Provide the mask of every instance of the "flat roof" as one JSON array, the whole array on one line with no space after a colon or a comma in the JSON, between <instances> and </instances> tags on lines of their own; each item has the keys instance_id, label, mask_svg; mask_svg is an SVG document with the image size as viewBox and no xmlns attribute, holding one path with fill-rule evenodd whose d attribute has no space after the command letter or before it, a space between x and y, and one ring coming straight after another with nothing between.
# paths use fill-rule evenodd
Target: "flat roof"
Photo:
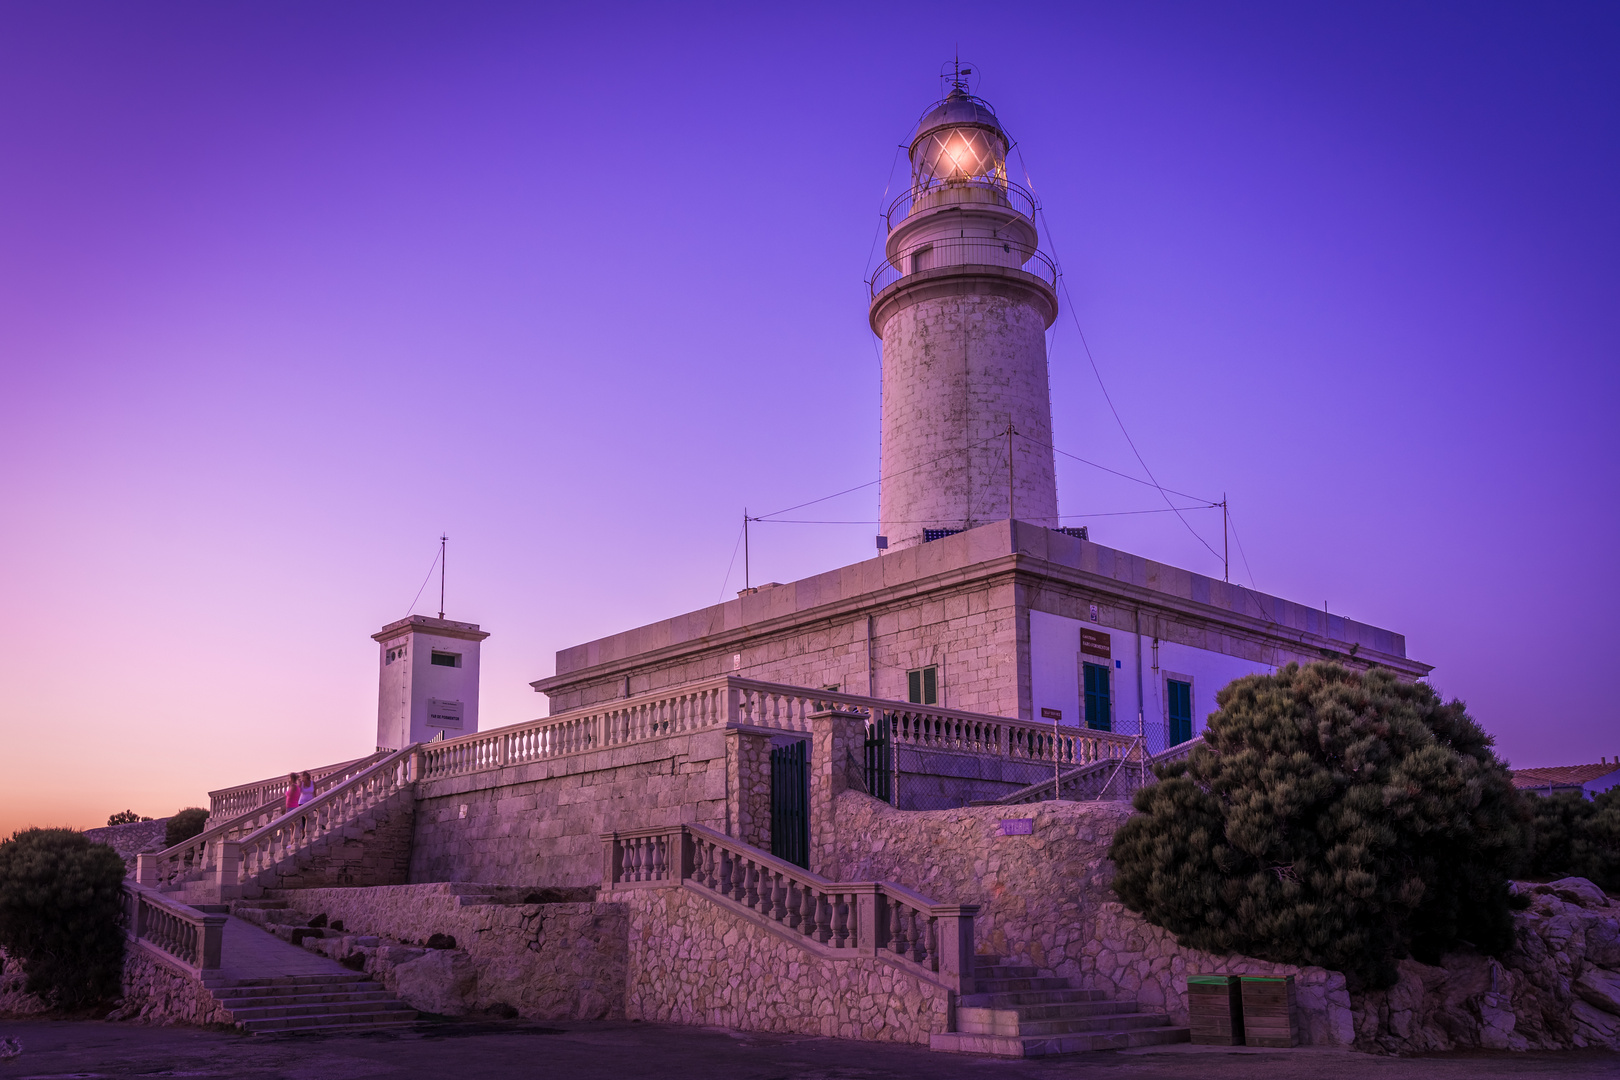
<instances>
[{"instance_id":1,"label":"flat roof","mask_svg":"<svg viewBox=\"0 0 1620 1080\"><path fill-rule=\"evenodd\" d=\"M1116 597L1128 604L1155 604L1191 617L1211 618L1297 643L1307 639L1350 646L1394 660L1407 660L1404 635L1032 524L1003 520L789 583L765 586L735 599L560 650L556 655L556 674L530 684L542 692L578 682L580 673L655 653L716 646L734 638L813 618L829 618L942 586L1011 571L1070 581L1076 586ZM1431 666L1408 661L1400 667L1426 672Z\"/></svg>"}]
</instances>

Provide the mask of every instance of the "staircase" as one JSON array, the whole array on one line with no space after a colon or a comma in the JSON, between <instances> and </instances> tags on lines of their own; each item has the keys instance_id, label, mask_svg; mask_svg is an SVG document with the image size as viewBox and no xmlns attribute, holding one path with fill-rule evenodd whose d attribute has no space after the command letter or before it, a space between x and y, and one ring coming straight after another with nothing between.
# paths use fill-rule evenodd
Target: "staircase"
<instances>
[{"instance_id":1,"label":"staircase","mask_svg":"<svg viewBox=\"0 0 1620 1080\"><path fill-rule=\"evenodd\" d=\"M957 1002L955 1032L931 1035L932 1050L1014 1057L1031 1057L1189 1042L1189 1028L1171 1026L1168 1015L1141 1011L1135 999L1109 999L1102 991L1075 989L1069 979L1039 975L1035 967L1007 965L1000 956L975 956L975 994L964 994Z\"/></svg>"},{"instance_id":2,"label":"staircase","mask_svg":"<svg viewBox=\"0 0 1620 1080\"><path fill-rule=\"evenodd\" d=\"M204 982L211 994L229 1013L236 1026L252 1034L284 1032L313 1033L346 1032L407 1025L415 1020L418 1014L361 973L315 974L231 979L219 982Z\"/></svg>"}]
</instances>

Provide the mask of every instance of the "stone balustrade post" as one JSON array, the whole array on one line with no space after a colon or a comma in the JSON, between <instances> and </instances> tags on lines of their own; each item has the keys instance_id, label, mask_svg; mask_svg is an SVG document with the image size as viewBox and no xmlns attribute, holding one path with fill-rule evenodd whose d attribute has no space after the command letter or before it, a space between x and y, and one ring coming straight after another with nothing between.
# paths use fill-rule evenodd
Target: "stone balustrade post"
<instances>
[{"instance_id":1,"label":"stone balustrade post","mask_svg":"<svg viewBox=\"0 0 1620 1080\"><path fill-rule=\"evenodd\" d=\"M223 928L228 916L220 914L204 915L200 929L199 967L204 970L217 969L221 967Z\"/></svg>"},{"instance_id":2,"label":"stone balustrade post","mask_svg":"<svg viewBox=\"0 0 1620 1080\"><path fill-rule=\"evenodd\" d=\"M240 877L241 854L239 842L221 839L218 843L218 849L215 861L215 884L218 898L221 902L239 898L241 894Z\"/></svg>"},{"instance_id":3,"label":"stone balustrade post","mask_svg":"<svg viewBox=\"0 0 1620 1080\"><path fill-rule=\"evenodd\" d=\"M409 756L409 777L411 781L416 781L422 779L422 754L420 749L414 749Z\"/></svg>"},{"instance_id":4,"label":"stone balustrade post","mask_svg":"<svg viewBox=\"0 0 1620 1080\"><path fill-rule=\"evenodd\" d=\"M137 866L135 878L137 884L151 888L158 888L158 862L156 854L143 854L137 855Z\"/></svg>"},{"instance_id":5,"label":"stone balustrade post","mask_svg":"<svg viewBox=\"0 0 1620 1080\"><path fill-rule=\"evenodd\" d=\"M933 905L929 912L937 921L938 972L942 980L954 988L958 994L974 994L974 920L980 905Z\"/></svg>"},{"instance_id":6,"label":"stone balustrade post","mask_svg":"<svg viewBox=\"0 0 1620 1080\"><path fill-rule=\"evenodd\" d=\"M883 901L881 885L874 883L855 885L852 900L854 909L852 923L856 946L863 955L875 955L879 944L877 940L880 905Z\"/></svg>"},{"instance_id":7,"label":"stone balustrade post","mask_svg":"<svg viewBox=\"0 0 1620 1080\"><path fill-rule=\"evenodd\" d=\"M809 870L832 881L840 881L842 877L837 841L835 802L838 796L853 786L860 789L865 779L858 776L851 784L851 772L862 770L866 729L864 713L840 708L815 711L809 717L812 735L810 809L811 829Z\"/></svg>"}]
</instances>

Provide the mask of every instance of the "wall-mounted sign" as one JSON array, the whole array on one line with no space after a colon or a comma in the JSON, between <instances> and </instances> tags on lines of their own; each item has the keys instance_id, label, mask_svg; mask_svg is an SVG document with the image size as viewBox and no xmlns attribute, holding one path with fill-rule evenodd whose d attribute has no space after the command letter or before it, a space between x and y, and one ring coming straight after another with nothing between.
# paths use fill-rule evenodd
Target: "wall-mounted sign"
<instances>
[{"instance_id":1,"label":"wall-mounted sign","mask_svg":"<svg viewBox=\"0 0 1620 1080\"><path fill-rule=\"evenodd\" d=\"M463 703L459 701L448 701L429 697L426 722L428 726L460 730L463 726Z\"/></svg>"},{"instance_id":2,"label":"wall-mounted sign","mask_svg":"<svg viewBox=\"0 0 1620 1080\"><path fill-rule=\"evenodd\" d=\"M1088 655L1105 659L1111 659L1111 638L1109 634L1103 632L1086 629L1081 629L1081 653Z\"/></svg>"},{"instance_id":3,"label":"wall-mounted sign","mask_svg":"<svg viewBox=\"0 0 1620 1080\"><path fill-rule=\"evenodd\" d=\"M1000 835L1008 836L1013 835L1032 835L1034 821L1030 818L1017 818L1015 819L1003 819L1000 823Z\"/></svg>"},{"instance_id":4,"label":"wall-mounted sign","mask_svg":"<svg viewBox=\"0 0 1620 1080\"><path fill-rule=\"evenodd\" d=\"M1041 712L1042 718L1060 722L1062 718L1062 712L1058 709L1047 707L1042 707Z\"/></svg>"}]
</instances>

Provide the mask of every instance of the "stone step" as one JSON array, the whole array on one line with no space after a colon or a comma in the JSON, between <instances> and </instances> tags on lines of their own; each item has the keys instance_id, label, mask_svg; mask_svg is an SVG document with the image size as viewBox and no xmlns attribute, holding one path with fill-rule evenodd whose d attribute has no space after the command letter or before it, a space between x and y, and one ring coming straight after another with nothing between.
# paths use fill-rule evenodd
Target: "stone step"
<instances>
[{"instance_id":1,"label":"stone step","mask_svg":"<svg viewBox=\"0 0 1620 1080\"><path fill-rule=\"evenodd\" d=\"M1033 1022L1109 1016L1136 1013L1140 1011L1138 1004L1134 999L1074 1002L1043 1005L1008 1006L994 1005L986 1006L958 1005L959 1015L972 1015L988 1021L990 1014L994 1014L1000 1022ZM1014 1027L997 1033L1016 1034Z\"/></svg>"},{"instance_id":2,"label":"stone step","mask_svg":"<svg viewBox=\"0 0 1620 1080\"><path fill-rule=\"evenodd\" d=\"M321 1024L282 1030L273 1030L251 1033L260 1038L278 1037L297 1037L307 1035L334 1034L347 1034L378 1030L396 1030L414 1025L419 1017L413 1011L409 1015L403 1014L401 1019L393 1019L351 1023Z\"/></svg>"},{"instance_id":3,"label":"stone step","mask_svg":"<svg viewBox=\"0 0 1620 1080\"><path fill-rule=\"evenodd\" d=\"M222 1005L233 1012L242 1009L313 1005L359 1001L385 1001L394 1000L393 995L380 987L374 990L325 993L267 994L228 997L217 993L213 996Z\"/></svg>"},{"instance_id":4,"label":"stone step","mask_svg":"<svg viewBox=\"0 0 1620 1080\"><path fill-rule=\"evenodd\" d=\"M960 997L959 1006L1006 1008L1039 1005L1103 1001L1108 997L1104 992L1096 990L1084 990L1071 988L1059 989L985 993L978 992Z\"/></svg>"},{"instance_id":5,"label":"stone step","mask_svg":"<svg viewBox=\"0 0 1620 1080\"><path fill-rule=\"evenodd\" d=\"M1023 1020L1015 1012L998 1010L958 1009L957 1029L964 1033L1009 1036L1030 1036L1126 1030L1170 1026L1167 1015L1136 1012L1118 1013L1090 1016L1053 1018L1040 1020Z\"/></svg>"},{"instance_id":6,"label":"stone step","mask_svg":"<svg viewBox=\"0 0 1620 1080\"><path fill-rule=\"evenodd\" d=\"M1034 966L1002 965L981 965L976 967L974 973L975 979L993 979L1026 978L1034 977L1039 973Z\"/></svg>"},{"instance_id":7,"label":"stone step","mask_svg":"<svg viewBox=\"0 0 1620 1080\"><path fill-rule=\"evenodd\" d=\"M1070 981L1064 977L1028 977L997 979L975 979L975 993L985 993L1067 990L1072 988Z\"/></svg>"},{"instance_id":8,"label":"stone step","mask_svg":"<svg viewBox=\"0 0 1620 1080\"><path fill-rule=\"evenodd\" d=\"M318 1028L350 1028L361 1025L396 1024L415 1021L416 1011L400 1006L396 1008L356 1012L315 1014L241 1021L238 1026L253 1034L289 1031L306 1031Z\"/></svg>"},{"instance_id":9,"label":"stone step","mask_svg":"<svg viewBox=\"0 0 1620 1080\"><path fill-rule=\"evenodd\" d=\"M270 1006L242 1008L227 1006L233 1020L240 1024L260 1020L309 1016L342 1015L379 1012L395 1012L408 1008L390 996L385 996L381 999L315 1003L304 1005L294 1005L279 1003Z\"/></svg>"},{"instance_id":10,"label":"stone step","mask_svg":"<svg viewBox=\"0 0 1620 1080\"><path fill-rule=\"evenodd\" d=\"M205 982L210 990L271 987L311 987L338 984L350 985L370 981L364 973L345 973L253 977Z\"/></svg>"},{"instance_id":11,"label":"stone step","mask_svg":"<svg viewBox=\"0 0 1620 1080\"><path fill-rule=\"evenodd\" d=\"M936 1051L979 1054L1018 1058L1125 1049L1144 1046L1162 1045L1191 1041L1188 1027L1155 1027L1042 1036L1006 1036L957 1032L932 1034L929 1047Z\"/></svg>"}]
</instances>

